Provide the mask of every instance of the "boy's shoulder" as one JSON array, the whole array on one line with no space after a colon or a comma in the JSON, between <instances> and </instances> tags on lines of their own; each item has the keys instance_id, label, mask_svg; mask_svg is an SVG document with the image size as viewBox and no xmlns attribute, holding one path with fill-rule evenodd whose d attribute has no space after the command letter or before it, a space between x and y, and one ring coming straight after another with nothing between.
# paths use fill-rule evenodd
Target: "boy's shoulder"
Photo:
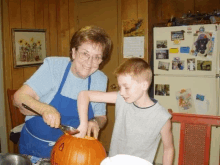
<instances>
[{"instance_id":1,"label":"boy's shoulder","mask_svg":"<svg viewBox=\"0 0 220 165\"><path fill-rule=\"evenodd\" d=\"M171 118L172 116L165 107L162 106L158 101L154 99L156 101L155 105L155 109L158 113L158 115L163 116L167 118Z\"/></svg>"}]
</instances>

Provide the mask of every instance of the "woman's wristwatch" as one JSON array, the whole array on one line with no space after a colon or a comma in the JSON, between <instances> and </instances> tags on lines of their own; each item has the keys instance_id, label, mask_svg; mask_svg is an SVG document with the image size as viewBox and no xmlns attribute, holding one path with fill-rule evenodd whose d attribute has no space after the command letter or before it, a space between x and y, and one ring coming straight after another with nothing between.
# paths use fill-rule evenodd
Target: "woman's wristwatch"
<instances>
[{"instance_id":1,"label":"woman's wristwatch","mask_svg":"<svg viewBox=\"0 0 220 165\"><path fill-rule=\"evenodd\" d=\"M94 118L91 120L95 122L98 124L97 120Z\"/></svg>"}]
</instances>

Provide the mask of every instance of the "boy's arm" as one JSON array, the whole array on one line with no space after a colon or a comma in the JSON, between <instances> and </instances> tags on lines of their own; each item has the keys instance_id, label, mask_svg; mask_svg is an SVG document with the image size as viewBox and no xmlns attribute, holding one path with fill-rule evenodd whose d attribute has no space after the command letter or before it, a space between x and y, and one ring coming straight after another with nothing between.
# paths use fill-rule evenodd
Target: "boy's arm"
<instances>
[{"instance_id":1,"label":"boy's arm","mask_svg":"<svg viewBox=\"0 0 220 165\"><path fill-rule=\"evenodd\" d=\"M172 128L171 120L169 119L163 127L161 131L163 146L164 150L163 159L163 165L171 165L173 164L174 152L173 137L171 128Z\"/></svg>"},{"instance_id":2,"label":"boy's arm","mask_svg":"<svg viewBox=\"0 0 220 165\"><path fill-rule=\"evenodd\" d=\"M77 137L83 137L86 135L88 124L88 110L89 102L100 102L111 103L115 103L117 98L117 92L109 92L91 91L81 91L78 96L77 102L79 117L80 121L80 125L78 128L78 129L80 132L81 133L74 135Z\"/></svg>"}]
</instances>

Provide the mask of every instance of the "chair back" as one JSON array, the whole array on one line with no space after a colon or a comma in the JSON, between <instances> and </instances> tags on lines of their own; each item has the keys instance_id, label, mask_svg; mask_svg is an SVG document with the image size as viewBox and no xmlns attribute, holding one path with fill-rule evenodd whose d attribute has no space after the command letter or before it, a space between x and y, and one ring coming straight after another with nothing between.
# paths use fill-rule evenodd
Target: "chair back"
<instances>
[{"instance_id":1,"label":"chair back","mask_svg":"<svg viewBox=\"0 0 220 165\"><path fill-rule=\"evenodd\" d=\"M13 128L25 122L25 116L21 113L20 112L18 108L13 105L13 96L16 91L17 90L7 89L8 101L10 113L11 120L11 124L12 128ZM13 144L13 151L10 152L15 153L19 154L18 143L17 143L13 141L11 135L12 135L10 132L10 140L12 140ZM14 138L16 139L15 141L19 140L20 134L16 134Z\"/></svg>"},{"instance_id":2,"label":"chair back","mask_svg":"<svg viewBox=\"0 0 220 165\"><path fill-rule=\"evenodd\" d=\"M210 154L211 134L211 127L214 126L220 126L220 117L216 116L206 115L193 114L177 113L173 113L171 109L169 109L169 111L172 115L172 117L171 121L173 122L180 123L180 133L179 150L179 154L178 165L191 165L189 164L198 165L209 165Z\"/></svg>"},{"instance_id":3,"label":"chair back","mask_svg":"<svg viewBox=\"0 0 220 165\"><path fill-rule=\"evenodd\" d=\"M16 91L16 90L9 89L7 90L8 100L10 113L11 119L12 128L13 128L23 123L24 123L25 119L25 116L21 113L20 112L18 108L13 105L13 96Z\"/></svg>"}]
</instances>

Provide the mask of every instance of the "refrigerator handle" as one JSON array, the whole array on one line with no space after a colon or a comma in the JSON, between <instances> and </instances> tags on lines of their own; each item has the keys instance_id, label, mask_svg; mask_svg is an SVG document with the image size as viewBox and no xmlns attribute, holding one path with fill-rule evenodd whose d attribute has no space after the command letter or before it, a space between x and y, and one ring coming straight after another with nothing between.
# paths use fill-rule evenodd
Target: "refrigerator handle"
<instances>
[{"instance_id":1,"label":"refrigerator handle","mask_svg":"<svg viewBox=\"0 0 220 165\"><path fill-rule=\"evenodd\" d=\"M218 104L216 105L217 107L217 116L219 116L220 114L220 81L219 80L220 76L218 73L216 76L217 80L216 78L217 82L217 98Z\"/></svg>"}]
</instances>

